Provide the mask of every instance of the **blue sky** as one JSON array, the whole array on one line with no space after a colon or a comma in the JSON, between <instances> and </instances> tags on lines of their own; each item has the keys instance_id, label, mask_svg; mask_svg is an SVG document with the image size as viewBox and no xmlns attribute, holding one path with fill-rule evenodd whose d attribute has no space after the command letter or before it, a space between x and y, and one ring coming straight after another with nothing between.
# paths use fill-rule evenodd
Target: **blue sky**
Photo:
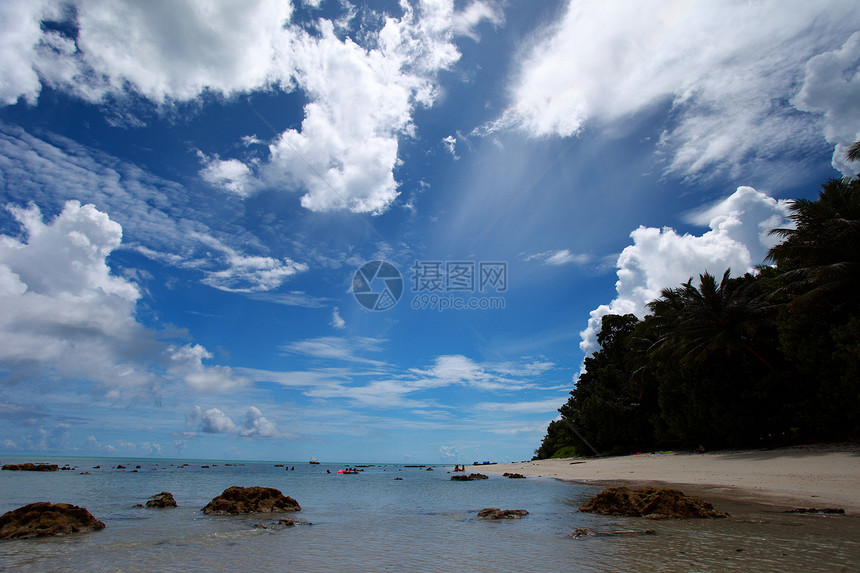
<instances>
[{"instance_id":1,"label":"blue sky","mask_svg":"<svg viewBox=\"0 0 860 573\"><path fill-rule=\"evenodd\" d=\"M860 12L853 1L669 2L381 0L296 0L132 2L10 0L0 10L0 453L304 460L461 462L528 459L571 389L604 313L644 313L647 300L703 271L743 273L761 263L792 197L813 197L826 178L855 173L841 156L860 135ZM382 311L365 308L353 293L357 271L371 261L385 261L401 274L397 303ZM371 295L397 284L364 274Z\"/></svg>"}]
</instances>

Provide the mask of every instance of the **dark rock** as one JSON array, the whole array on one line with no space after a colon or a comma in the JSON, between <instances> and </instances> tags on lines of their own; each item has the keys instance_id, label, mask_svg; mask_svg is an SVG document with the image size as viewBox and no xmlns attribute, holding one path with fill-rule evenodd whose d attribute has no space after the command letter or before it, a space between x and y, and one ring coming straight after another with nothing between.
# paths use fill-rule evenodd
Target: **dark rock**
<instances>
[{"instance_id":1,"label":"dark rock","mask_svg":"<svg viewBox=\"0 0 860 573\"><path fill-rule=\"evenodd\" d=\"M29 462L21 464L7 464L2 466L2 470L17 471L59 471L59 466L55 464L36 464Z\"/></svg>"},{"instance_id":2,"label":"dark rock","mask_svg":"<svg viewBox=\"0 0 860 573\"><path fill-rule=\"evenodd\" d=\"M622 530L607 532L596 532L588 528L577 528L568 537L578 539L587 536L616 536L639 535L655 535L656 533L655 529L633 530Z\"/></svg>"},{"instance_id":3,"label":"dark rock","mask_svg":"<svg viewBox=\"0 0 860 573\"><path fill-rule=\"evenodd\" d=\"M138 503L133 505L132 508L142 508L145 506L142 504Z\"/></svg>"},{"instance_id":4,"label":"dark rock","mask_svg":"<svg viewBox=\"0 0 860 573\"><path fill-rule=\"evenodd\" d=\"M126 469L126 466L122 465L118 465L117 464L116 469Z\"/></svg>"},{"instance_id":5,"label":"dark rock","mask_svg":"<svg viewBox=\"0 0 860 573\"><path fill-rule=\"evenodd\" d=\"M496 508L486 508L478 511L478 518L491 520L506 519L519 519L528 514L529 512L523 509L513 509L503 510Z\"/></svg>"},{"instance_id":6,"label":"dark rock","mask_svg":"<svg viewBox=\"0 0 860 573\"><path fill-rule=\"evenodd\" d=\"M8 512L0 516L0 539L18 539L45 536L51 536L90 532L103 529L106 525L94 517L85 509L74 505L62 503L53 505L49 502L36 502Z\"/></svg>"},{"instance_id":7,"label":"dark rock","mask_svg":"<svg viewBox=\"0 0 860 573\"><path fill-rule=\"evenodd\" d=\"M450 477L451 481L471 481L475 480L488 479L488 476L482 474L476 473L472 473L467 475L463 474L464 475L454 475Z\"/></svg>"},{"instance_id":8,"label":"dark rock","mask_svg":"<svg viewBox=\"0 0 860 573\"><path fill-rule=\"evenodd\" d=\"M432 467L429 467L425 470L428 471L434 471Z\"/></svg>"},{"instance_id":9,"label":"dark rock","mask_svg":"<svg viewBox=\"0 0 860 573\"><path fill-rule=\"evenodd\" d=\"M394 477L394 480L398 480L402 481L404 479L400 477L396 477L395 479Z\"/></svg>"},{"instance_id":10,"label":"dark rock","mask_svg":"<svg viewBox=\"0 0 860 573\"><path fill-rule=\"evenodd\" d=\"M677 490L649 487L634 489L624 487L606 488L578 511L609 515L643 517L650 519L689 518L722 518L728 515L716 511L710 503L695 497L688 496Z\"/></svg>"},{"instance_id":11,"label":"dark rock","mask_svg":"<svg viewBox=\"0 0 860 573\"><path fill-rule=\"evenodd\" d=\"M177 507L177 504L173 496L170 492L161 492L154 495L146 503L146 507L151 508L168 508Z\"/></svg>"},{"instance_id":12,"label":"dark rock","mask_svg":"<svg viewBox=\"0 0 860 573\"><path fill-rule=\"evenodd\" d=\"M507 472L503 474L503 477L506 477L514 479L525 479L525 476L521 474L517 473L511 473Z\"/></svg>"},{"instance_id":13,"label":"dark rock","mask_svg":"<svg viewBox=\"0 0 860 573\"><path fill-rule=\"evenodd\" d=\"M797 508L792 510L788 510L784 513L801 513L824 514L844 514L846 510L839 508L823 508L819 509L815 508Z\"/></svg>"},{"instance_id":14,"label":"dark rock","mask_svg":"<svg viewBox=\"0 0 860 573\"><path fill-rule=\"evenodd\" d=\"M246 488L238 486L229 487L220 495L214 498L201 510L206 514L234 514L295 511L301 511L301 507L295 499L285 496L278 489L255 486Z\"/></svg>"}]
</instances>

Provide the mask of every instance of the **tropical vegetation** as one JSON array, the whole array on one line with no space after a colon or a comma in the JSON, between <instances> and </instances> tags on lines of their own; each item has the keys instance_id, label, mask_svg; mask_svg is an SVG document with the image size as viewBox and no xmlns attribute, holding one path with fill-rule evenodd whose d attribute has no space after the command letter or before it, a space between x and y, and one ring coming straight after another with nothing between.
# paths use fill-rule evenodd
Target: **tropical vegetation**
<instances>
[{"instance_id":1,"label":"tropical vegetation","mask_svg":"<svg viewBox=\"0 0 860 573\"><path fill-rule=\"evenodd\" d=\"M660 297L648 304L650 313L641 320L632 314L604 316L597 340L601 348L588 357L568 401L560 409L560 418L551 422L535 457L540 458L682 448L766 447L792 443L860 438L860 178L827 180L816 200L797 199L789 206L791 226L770 231L782 240L769 251L766 264L743 276L732 277L729 269L720 278L705 272L677 287L662 290Z\"/></svg>"}]
</instances>

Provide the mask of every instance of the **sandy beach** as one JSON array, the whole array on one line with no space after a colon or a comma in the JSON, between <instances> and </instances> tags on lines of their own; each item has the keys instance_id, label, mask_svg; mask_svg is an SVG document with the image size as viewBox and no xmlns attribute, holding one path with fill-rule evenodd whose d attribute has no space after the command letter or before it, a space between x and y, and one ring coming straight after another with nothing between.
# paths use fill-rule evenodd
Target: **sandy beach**
<instances>
[{"instance_id":1,"label":"sandy beach","mask_svg":"<svg viewBox=\"0 0 860 573\"><path fill-rule=\"evenodd\" d=\"M706 489L723 496L794 507L839 507L851 512L860 512L860 445L799 446L765 450L708 452L700 454L664 452L600 458L571 458L491 465L466 466L466 471L496 474L508 472L519 473L527 477L544 477L598 484L614 484L622 482L633 484L669 484L693 486L696 490Z\"/></svg>"}]
</instances>

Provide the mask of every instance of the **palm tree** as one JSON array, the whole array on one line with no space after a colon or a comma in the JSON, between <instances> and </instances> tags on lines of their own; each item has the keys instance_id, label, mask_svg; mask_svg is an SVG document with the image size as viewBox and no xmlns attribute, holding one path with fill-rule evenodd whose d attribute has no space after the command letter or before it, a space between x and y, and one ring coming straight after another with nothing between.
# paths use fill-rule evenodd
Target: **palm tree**
<instances>
[{"instance_id":1,"label":"palm tree","mask_svg":"<svg viewBox=\"0 0 860 573\"><path fill-rule=\"evenodd\" d=\"M846 151L846 159L849 161L856 161L860 160L860 139L849 146Z\"/></svg>"},{"instance_id":2,"label":"palm tree","mask_svg":"<svg viewBox=\"0 0 860 573\"><path fill-rule=\"evenodd\" d=\"M755 347L760 333L773 324L773 307L754 295L755 278L749 275L739 279L732 279L727 269L718 285L714 276L707 273L700 275L700 284L698 288L692 284L692 278L677 289L664 289L659 299L649 303L649 307L656 317L662 317L661 334L653 348L667 350L679 359L679 364L701 363L714 356L732 357L737 354L747 353L753 356L770 370L775 371L774 367Z\"/></svg>"},{"instance_id":3,"label":"palm tree","mask_svg":"<svg viewBox=\"0 0 860 573\"><path fill-rule=\"evenodd\" d=\"M794 295L793 305L825 304L838 313L857 303L857 294L860 290L860 180L831 179L824 184L817 200L798 199L791 204L789 219L795 223L795 228L774 229L770 233L784 238L782 242L770 249L767 259L776 264L788 285L776 292Z\"/></svg>"}]
</instances>

